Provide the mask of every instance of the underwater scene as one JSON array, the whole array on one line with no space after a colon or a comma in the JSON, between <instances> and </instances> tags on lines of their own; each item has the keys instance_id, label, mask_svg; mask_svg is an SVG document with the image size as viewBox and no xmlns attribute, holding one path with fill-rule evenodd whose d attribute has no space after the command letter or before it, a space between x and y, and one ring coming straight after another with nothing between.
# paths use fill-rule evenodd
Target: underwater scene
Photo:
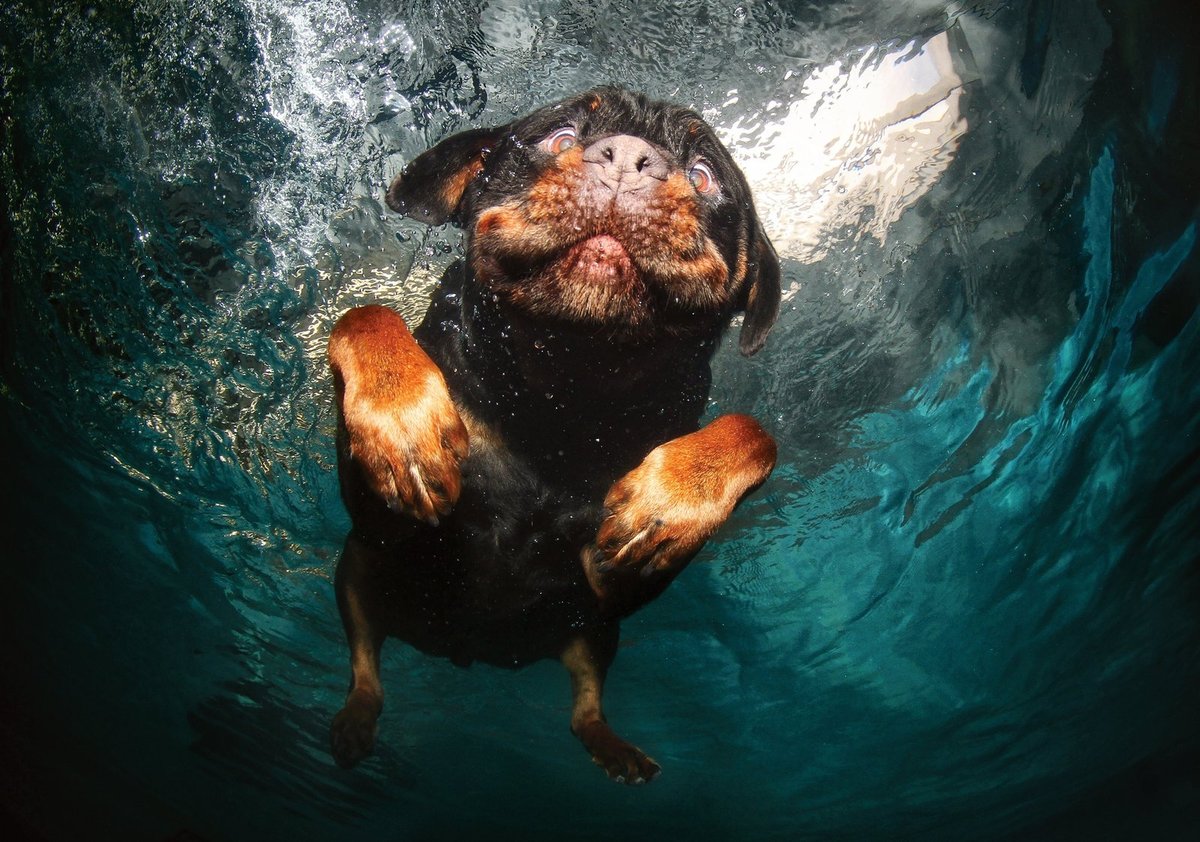
<instances>
[{"instance_id":1,"label":"underwater scene","mask_svg":"<svg viewBox=\"0 0 1200 842\"><path fill-rule=\"evenodd\" d=\"M55 840L630 839L1191 839L1200 817L1200 26L1192 3L1125 0L863 1L591 0L14 0L0 7L0 405L5 499L0 818L6 837ZM621 649L604 686L607 719L663 766L660 777L639 788L609 782L571 735L571 681L553 660L515 670L457 665L393 640L382 651L383 710L373 753L352 769L339 768L330 750L330 722L343 704L350 669L333 579L350 520L339 496L334 385L325 349L337 318L358 304L385 304L418 323L444 270L465 253L461 230L393 214L386 187L415 156L458 131L502 125L543 105L605 83L694 109L713 127L743 171L782 268L780 316L760 353L739 355L736 321L716 352L705 418L750 413L777 441L777 466L658 600L622 622Z\"/></svg>"}]
</instances>

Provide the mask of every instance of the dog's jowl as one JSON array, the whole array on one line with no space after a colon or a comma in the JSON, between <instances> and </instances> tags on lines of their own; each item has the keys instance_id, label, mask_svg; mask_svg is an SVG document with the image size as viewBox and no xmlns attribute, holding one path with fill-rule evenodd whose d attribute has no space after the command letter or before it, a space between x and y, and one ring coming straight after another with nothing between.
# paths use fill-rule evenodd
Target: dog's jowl
<instances>
[{"instance_id":1,"label":"dog's jowl","mask_svg":"<svg viewBox=\"0 0 1200 842\"><path fill-rule=\"evenodd\" d=\"M709 361L733 315L743 313L739 347L746 356L760 349L777 315L780 293L778 260L756 217L744 178L711 130L695 112L610 87L593 90L496 129L471 130L448 138L413 161L386 191L391 209L434 225L452 221L465 230L466 257L445 272L424 320L412 332L398 314L380 305L356 309L341 317L330 338L329 355L336 381L340 491L353 522L336 573L337 600L350 646L352 681L347 701L332 723L332 751L339 765L350 767L370 752L383 702L378 656L388 635L464 666L476 661L513 668L543 658L559 658L568 672L574 697L570 728L611 778L629 783L650 781L661 769L650 757L614 733L601 710L602 685L617 649L620 620L656 597L699 550L744 496L763 482L774 466L775 443L753 418L726 414L700 427L710 383Z\"/></svg>"}]
</instances>

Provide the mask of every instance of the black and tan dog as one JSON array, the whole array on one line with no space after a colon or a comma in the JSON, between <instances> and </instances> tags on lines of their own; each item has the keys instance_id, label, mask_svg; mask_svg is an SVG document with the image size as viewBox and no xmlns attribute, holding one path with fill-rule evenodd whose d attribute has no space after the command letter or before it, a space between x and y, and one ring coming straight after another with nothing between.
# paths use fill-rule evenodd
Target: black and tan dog
<instances>
[{"instance_id":1,"label":"black and tan dog","mask_svg":"<svg viewBox=\"0 0 1200 842\"><path fill-rule=\"evenodd\" d=\"M774 465L775 443L751 417L726 414L699 428L710 385L709 361L734 313L744 312L739 348L747 356L759 350L778 313L779 263L756 218L745 180L710 128L694 112L607 86L555 104L505 126L455 134L415 159L387 190L391 209L434 225L451 220L465 229L467 257L446 271L422 324L413 333L393 310L372 306L352 310L338 321L329 343L339 414L338 452L341 493L353 522L336 574L337 598L351 650L352 684L345 705L332 724L332 751L339 765L350 767L371 750L382 705L379 658L385 636L393 636L461 665L477 661L513 668L543 658L559 658L569 672L574 696L571 729L610 777L634 784L652 779L660 766L610 729L601 710L601 687L618 645L618 621L657 596Z\"/></svg>"}]
</instances>

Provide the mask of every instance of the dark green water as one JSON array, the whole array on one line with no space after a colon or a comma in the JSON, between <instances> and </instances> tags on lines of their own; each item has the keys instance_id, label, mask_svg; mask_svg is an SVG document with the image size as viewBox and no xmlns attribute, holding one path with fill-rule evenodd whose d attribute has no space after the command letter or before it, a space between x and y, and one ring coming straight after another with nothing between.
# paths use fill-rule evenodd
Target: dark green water
<instances>
[{"instance_id":1,"label":"dark green water","mask_svg":"<svg viewBox=\"0 0 1200 842\"><path fill-rule=\"evenodd\" d=\"M1200 815L1200 452L1197 27L1188 4L1069 1L960 3L537 2L148 2L6 4L0 12L0 348L5 528L1 724L4 821L25 836L163 840L185 829L204 839L656 838L739 839L1185 839ZM664 597L629 622L607 694L610 721L664 764L662 779L638 791L607 783L568 733L568 681L552 663L515 673L457 668L393 644L385 653L386 708L376 755L351 773L336 769L326 749L328 724L344 693L347 665L330 580L347 521L337 497L325 338L340 312L368 299L419 314L432 281L459 248L456 234L384 215L382 188L403 163L449 131L501 121L564 94L610 80L697 107L723 132L750 177L785 269L785 311L765 351L748 362L726 348L717 359L712 411L753 411L780 440L780 468Z\"/></svg>"}]
</instances>

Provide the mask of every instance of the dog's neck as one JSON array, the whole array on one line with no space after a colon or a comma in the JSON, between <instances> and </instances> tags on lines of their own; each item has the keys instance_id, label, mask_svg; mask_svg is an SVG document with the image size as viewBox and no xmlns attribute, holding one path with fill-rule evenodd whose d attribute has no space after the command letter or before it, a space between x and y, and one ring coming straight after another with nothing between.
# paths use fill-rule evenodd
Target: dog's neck
<instances>
[{"instance_id":1,"label":"dog's neck","mask_svg":"<svg viewBox=\"0 0 1200 842\"><path fill-rule=\"evenodd\" d=\"M622 342L573 326L528 319L467 277L466 266L446 274L419 335L443 369L454 391L482 419L499 427L512 445L542 460L549 454L598 462L628 470L658 443L696 429L707 399L711 379L709 361L715 349L715 339L662 335Z\"/></svg>"}]
</instances>

